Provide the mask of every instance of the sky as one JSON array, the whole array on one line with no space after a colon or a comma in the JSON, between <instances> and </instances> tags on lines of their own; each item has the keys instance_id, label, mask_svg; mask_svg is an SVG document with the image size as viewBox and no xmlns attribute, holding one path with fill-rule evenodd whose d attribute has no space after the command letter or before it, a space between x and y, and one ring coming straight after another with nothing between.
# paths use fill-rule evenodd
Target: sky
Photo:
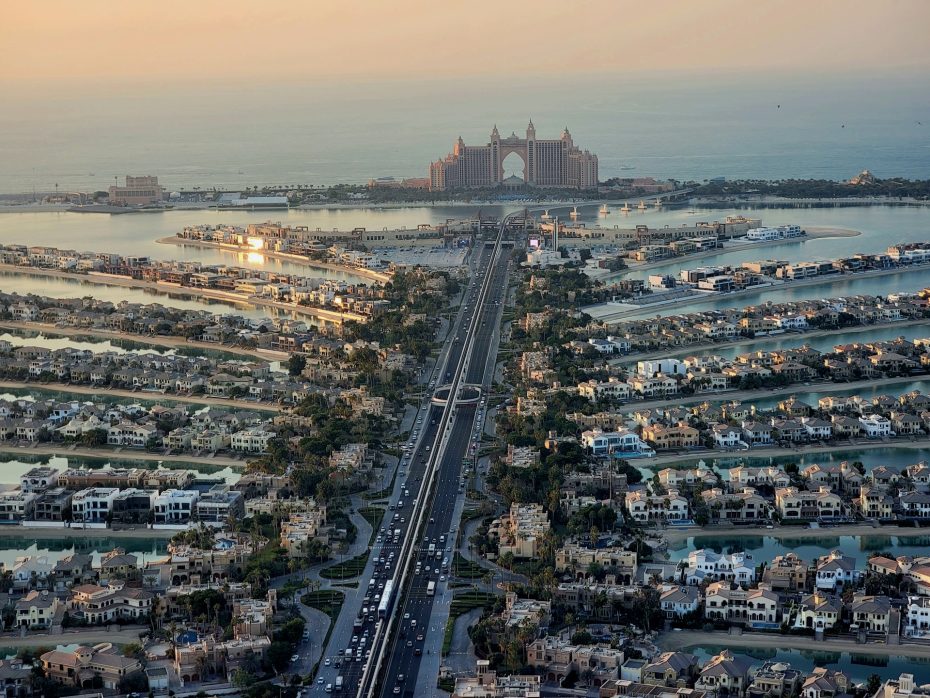
<instances>
[{"instance_id":1,"label":"sky","mask_svg":"<svg viewBox=\"0 0 930 698\"><path fill-rule=\"evenodd\" d=\"M854 72L859 70L930 69L930 46L925 39L930 22L930 0L654 0L261 0L163 0L147 3L100 0L13 0L5 5L0 30L0 83L34 88L81 83L144 84L226 78L231 80L386 79L410 80L484 76L522 76L620 74L661 71L711 73L722 71L763 72Z\"/></svg>"}]
</instances>

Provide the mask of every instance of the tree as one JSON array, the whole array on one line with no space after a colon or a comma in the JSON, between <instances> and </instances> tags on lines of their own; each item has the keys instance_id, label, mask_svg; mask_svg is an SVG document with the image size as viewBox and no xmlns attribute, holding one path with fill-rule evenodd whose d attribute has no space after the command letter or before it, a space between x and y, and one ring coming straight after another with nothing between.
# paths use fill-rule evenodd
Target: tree
<instances>
[{"instance_id":1,"label":"tree","mask_svg":"<svg viewBox=\"0 0 930 698\"><path fill-rule=\"evenodd\" d=\"M267 652L267 659L275 671L279 673L287 667L293 651L291 643L275 640L270 645Z\"/></svg>"},{"instance_id":2,"label":"tree","mask_svg":"<svg viewBox=\"0 0 930 698\"><path fill-rule=\"evenodd\" d=\"M233 673L230 679L231 683L237 688L242 689L247 688L256 682L256 677L252 674L246 671L241 668L237 668Z\"/></svg>"},{"instance_id":3,"label":"tree","mask_svg":"<svg viewBox=\"0 0 930 698\"><path fill-rule=\"evenodd\" d=\"M300 376L306 367L306 358L303 354L295 353L290 355L287 364L289 376Z\"/></svg>"},{"instance_id":4,"label":"tree","mask_svg":"<svg viewBox=\"0 0 930 698\"><path fill-rule=\"evenodd\" d=\"M868 677L866 687L866 695L871 696L875 695L881 686L882 683L881 678L879 675L873 673Z\"/></svg>"}]
</instances>

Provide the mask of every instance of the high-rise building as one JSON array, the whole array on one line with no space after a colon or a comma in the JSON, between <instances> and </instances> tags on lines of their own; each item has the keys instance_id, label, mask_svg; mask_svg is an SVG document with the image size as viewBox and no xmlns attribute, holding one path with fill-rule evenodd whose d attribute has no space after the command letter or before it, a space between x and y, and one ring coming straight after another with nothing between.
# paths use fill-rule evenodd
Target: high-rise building
<instances>
[{"instance_id":1,"label":"high-rise building","mask_svg":"<svg viewBox=\"0 0 930 698\"><path fill-rule=\"evenodd\" d=\"M566 126L560 138L553 140L537 139L534 125L530 120L524 139L515 134L502 138L496 126L492 130L489 143L483 146L466 146L461 136L457 139L452 152L443 159L430 163L430 190L442 190L478 187L507 186L515 184L537 187L556 187L586 189L596 188L598 184L598 159L596 155L575 145ZM514 152L523 160L523 177L505 177L504 160Z\"/></svg>"}]
</instances>

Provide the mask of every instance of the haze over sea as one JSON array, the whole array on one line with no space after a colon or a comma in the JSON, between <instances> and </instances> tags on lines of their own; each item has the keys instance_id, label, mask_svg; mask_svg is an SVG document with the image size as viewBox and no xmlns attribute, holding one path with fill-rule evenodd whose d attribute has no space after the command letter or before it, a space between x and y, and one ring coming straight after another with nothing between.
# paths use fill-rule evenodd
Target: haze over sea
<instances>
[{"instance_id":1,"label":"haze over sea","mask_svg":"<svg viewBox=\"0 0 930 698\"><path fill-rule=\"evenodd\" d=\"M378 176L425 177L428 163L446 154L460 133L467 143L484 144L495 122L504 135L523 131L532 116L540 138L556 138L567 125L578 144L600 155L600 178L640 176L701 180L713 177L781 179L790 177L844 179L868 167L880 177L930 178L930 74L906 70L894 74L788 75L778 78L662 74L596 78L458 79L445 81L282 83L271 76L244 89L227 86L222 77L202 85L63 85L54 91L9 86L0 115L0 193L39 191L105 189L117 174L155 174L170 188L198 186L238 188L265 183L322 184L365 181Z\"/></svg>"}]
</instances>

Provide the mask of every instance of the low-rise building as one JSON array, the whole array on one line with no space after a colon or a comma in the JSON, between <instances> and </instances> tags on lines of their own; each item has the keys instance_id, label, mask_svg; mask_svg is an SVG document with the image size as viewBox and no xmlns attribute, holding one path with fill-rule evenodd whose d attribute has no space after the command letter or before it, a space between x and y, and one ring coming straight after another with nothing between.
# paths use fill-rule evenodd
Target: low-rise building
<instances>
[{"instance_id":1,"label":"low-rise building","mask_svg":"<svg viewBox=\"0 0 930 698\"><path fill-rule=\"evenodd\" d=\"M538 553L538 547L544 536L550 531L550 523L545 509L540 504L523 504L513 503L509 512L492 523L489 534L499 539L499 555L503 556L509 553L518 558L535 558Z\"/></svg>"},{"instance_id":2,"label":"low-rise building","mask_svg":"<svg viewBox=\"0 0 930 698\"><path fill-rule=\"evenodd\" d=\"M706 589L704 610L705 618L714 621L723 621L752 628L769 629L777 628L780 618L780 597L765 584L753 589L744 589L733 585L729 582L721 581L710 584Z\"/></svg>"},{"instance_id":3,"label":"low-rise building","mask_svg":"<svg viewBox=\"0 0 930 698\"><path fill-rule=\"evenodd\" d=\"M80 645L71 651L55 650L45 653L39 658L44 672L47 677L65 686L77 688L91 688L99 683L107 690L117 690L124 679L130 675L143 670L139 660L133 657L126 657L110 643L102 643L91 647Z\"/></svg>"},{"instance_id":4,"label":"low-rise building","mask_svg":"<svg viewBox=\"0 0 930 698\"><path fill-rule=\"evenodd\" d=\"M489 661L480 659L477 662L477 671L476 676L460 676L456 678L455 687L452 694L452 698L512 698L518 696L522 698L540 698L540 675L512 675L499 677L495 671L491 670Z\"/></svg>"},{"instance_id":5,"label":"low-rise building","mask_svg":"<svg viewBox=\"0 0 930 698\"><path fill-rule=\"evenodd\" d=\"M634 520L640 523L651 523L667 521L678 522L688 521L690 517L688 501L675 490L671 490L665 495L650 495L644 490L636 490L625 493L625 503L628 514Z\"/></svg>"},{"instance_id":6,"label":"low-rise building","mask_svg":"<svg viewBox=\"0 0 930 698\"><path fill-rule=\"evenodd\" d=\"M200 498L200 493L196 490L183 490L169 489L158 494L154 501L154 518L156 524L184 524L190 522L195 510L195 506Z\"/></svg>"},{"instance_id":7,"label":"low-rise building","mask_svg":"<svg viewBox=\"0 0 930 698\"><path fill-rule=\"evenodd\" d=\"M664 686L685 688L692 685L698 673L698 661L696 656L681 652L664 652L642 667L641 673L642 677L642 683L653 686Z\"/></svg>"},{"instance_id":8,"label":"low-rise building","mask_svg":"<svg viewBox=\"0 0 930 698\"><path fill-rule=\"evenodd\" d=\"M718 695L727 695L740 696L744 695L751 681L750 676L751 665L748 660L727 650L724 650L717 655L713 657L701 668L695 685L696 689L714 692Z\"/></svg>"},{"instance_id":9,"label":"low-rise building","mask_svg":"<svg viewBox=\"0 0 930 698\"><path fill-rule=\"evenodd\" d=\"M61 606L57 597L47 591L33 591L29 592L15 603L14 608L16 626L21 628L36 629L46 629L50 628Z\"/></svg>"}]
</instances>

